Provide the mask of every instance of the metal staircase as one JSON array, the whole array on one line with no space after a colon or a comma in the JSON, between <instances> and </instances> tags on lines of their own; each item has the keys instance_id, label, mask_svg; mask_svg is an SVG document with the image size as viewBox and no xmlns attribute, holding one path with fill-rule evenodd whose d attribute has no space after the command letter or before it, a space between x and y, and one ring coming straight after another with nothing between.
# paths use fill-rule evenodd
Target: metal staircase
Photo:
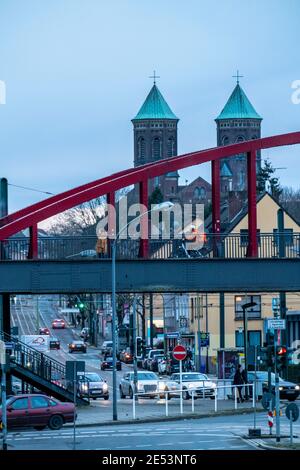
<instances>
[{"instance_id":1,"label":"metal staircase","mask_svg":"<svg viewBox=\"0 0 300 470\"><path fill-rule=\"evenodd\" d=\"M66 376L66 366L47 355L33 348L18 340L16 340L6 334L0 333L4 341L8 343L12 349L12 353L10 357L10 373L14 376L24 381L47 395L52 396L62 401L74 402L73 385L67 387ZM77 393L76 401L78 405L88 405L90 401Z\"/></svg>"}]
</instances>

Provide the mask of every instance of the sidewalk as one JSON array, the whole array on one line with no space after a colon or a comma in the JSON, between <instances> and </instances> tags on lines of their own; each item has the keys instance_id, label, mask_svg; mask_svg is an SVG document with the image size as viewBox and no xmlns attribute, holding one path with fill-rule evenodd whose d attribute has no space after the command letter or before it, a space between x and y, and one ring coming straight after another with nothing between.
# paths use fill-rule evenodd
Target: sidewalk
<instances>
[{"instance_id":1,"label":"sidewalk","mask_svg":"<svg viewBox=\"0 0 300 470\"><path fill-rule=\"evenodd\" d=\"M136 419L133 421L133 407L132 400L127 399L118 401L118 422L112 421L112 404L100 400L92 401L89 407L82 407L78 408L77 426L83 427L94 426L100 426L110 424L126 424L133 423L170 420L220 416L240 414L253 412L252 403L244 403L238 406L237 410L234 409L234 402L231 400L218 400L218 411L214 412L214 400L201 399L195 400L195 405L194 414L192 411L192 404L191 400L183 401L183 414L180 414L180 403L179 399L171 399L168 403L168 417L166 417L166 409L165 400L152 400L148 399L140 400L136 404ZM257 405L257 412L264 411L259 402Z\"/></svg>"}]
</instances>

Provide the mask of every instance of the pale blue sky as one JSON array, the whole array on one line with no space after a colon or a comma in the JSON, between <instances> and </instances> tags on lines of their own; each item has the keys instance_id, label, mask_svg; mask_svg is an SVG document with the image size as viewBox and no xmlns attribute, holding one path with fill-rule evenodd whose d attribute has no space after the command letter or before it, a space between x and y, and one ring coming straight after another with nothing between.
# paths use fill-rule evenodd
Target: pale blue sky
<instances>
[{"instance_id":1,"label":"pale blue sky","mask_svg":"<svg viewBox=\"0 0 300 470\"><path fill-rule=\"evenodd\" d=\"M161 77L157 85L179 119L179 154L216 145L216 135L214 119L223 107L235 84L233 77L237 67L244 77L241 84L259 114L263 116L263 135L295 131L300 129L300 105L293 105L291 99L291 83L300 78L299 62L300 26L300 0L262 0L258 1L218 0L110 0L0 0L0 79L7 83L7 104L0 106L0 128L1 176L6 176L11 183L39 188L55 193L133 165L133 144L131 119L137 112L153 82L148 78L154 68ZM299 166L300 147L269 152L275 165L288 167L280 173L283 184L299 186ZM14 210L46 197L10 187L10 210ZM195 176L195 170L188 170L181 176L190 180ZM209 167L198 170L202 176L209 178Z\"/></svg>"}]
</instances>

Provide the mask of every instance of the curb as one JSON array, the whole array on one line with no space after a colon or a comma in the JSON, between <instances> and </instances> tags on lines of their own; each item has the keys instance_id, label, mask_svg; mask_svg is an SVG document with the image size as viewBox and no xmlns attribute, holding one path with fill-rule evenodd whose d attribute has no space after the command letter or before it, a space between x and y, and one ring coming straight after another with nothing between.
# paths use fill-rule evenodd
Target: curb
<instances>
[{"instance_id":1,"label":"curb","mask_svg":"<svg viewBox=\"0 0 300 470\"><path fill-rule=\"evenodd\" d=\"M247 408L245 408L232 412L232 410L225 410L221 412L206 413L201 415L197 414L185 414L177 416L162 417L158 417L142 418L134 420L133 419L127 420L109 421L94 423L80 423L76 424L76 428L83 427L94 427L103 426L118 425L139 424L148 423L163 422L194 419L210 418L222 416L231 416L245 414L251 414L254 410ZM73 427L73 424L67 424L63 427ZM257 410L257 412L263 412L266 410Z\"/></svg>"}]
</instances>

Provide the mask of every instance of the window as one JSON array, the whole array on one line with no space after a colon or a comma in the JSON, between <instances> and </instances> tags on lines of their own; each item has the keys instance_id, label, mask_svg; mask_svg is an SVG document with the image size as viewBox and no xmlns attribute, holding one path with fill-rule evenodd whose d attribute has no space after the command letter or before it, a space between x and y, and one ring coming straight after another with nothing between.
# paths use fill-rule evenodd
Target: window
<instances>
[{"instance_id":1,"label":"window","mask_svg":"<svg viewBox=\"0 0 300 470\"><path fill-rule=\"evenodd\" d=\"M52 399L50 399L49 402L50 402L50 406L52 406L53 407L58 405L58 403Z\"/></svg>"},{"instance_id":2,"label":"window","mask_svg":"<svg viewBox=\"0 0 300 470\"><path fill-rule=\"evenodd\" d=\"M293 229L284 229L283 240L285 246L293 246ZM279 240L278 229L273 229L274 239L274 243L278 248L279 244Z\"/></svg>"},{"instance_id":3,"label":"window","mask_svg":"<svg viewBox=\"0 0 300 470\"><path fill-rule=\"evenodd\" d=\"M238 136L236 140L236 143L242 142L246 139L242 136Z\"/></svg>"},{"instance_id":4,"label":"window","mask_svg":"<svg viewBox=\"0 0 300 470\"><path fill-rule=\"evenodd\" d=\"M40 408L47 408L49 405L48 400L44 397L38 396L36 397L31 397L31 406L33 409Z\"/></svg>"},{"instance_id":5,"label":"window","mask_svg":"<svg viewBox=\"0 0 300 470\"><path fill-rule=\"evenodd\" d=\"M11 406L13 410L17 410L28 409L28 398L20 398L13 402L13 404Z\"/></svg>"},{"instance_id":6,"label":"window","mask_svg":"<svg viewBox=\"0 0 300 470\"><path fill-rule=\"evenodd\" d=\"M251 330L253 331L248 331L248 345L251 346L261 346L261 331L257 330ZM238 348L243 348L244 346L244 332L242 331L237 331L239 330L235 331L235 346Z\"/></svg>"},{"instance_id":7,"label":"window","mask_svg":"<svg viewBox=\"0 0 300 470\"><path fill-rule=\"evenodd\" d=\"M247 318L250 319L257 319L261 318L261 296L259 295L238 295L240 296L235 296L235 319L238 320L242 320L243 318L243 311L242 306L247 303L251 302L255 302L256 304L254 307L247 309Z\"/></svg>"},{"instance_id":8,"label":"window","mask_svg":"<svg viewBox=\"0 0 300 470\"><path fill-rule=\"evenodd\" d=\"M222 145L228 145L229 143L229 138L226 136L225 135L222 139Z\"/></svg>"},{"instance_id":9,"label":"window","mask_svg":"<svg viewBox=\"0 0 300 470\"><path fill-rule=\"evenodd\" d=\"M175 155L175 142L173 137L172 137L168 139L167 146L167 157L171 157Z\"/></svg>"},{"instance_id":10,"label":"window","mask_svg":"<svg viewBox=\"0 0 300 470\"><path fill-rule=\"evenodd\" d=\"M246 229L241 229L240 232L240 240L241 246L247 246L249 242L248 235L248 230ZM257 242L259 246L260 244L260 229L257 229Z\"/></svg>"},{"instance_id":11,"label":"window","mask_svg":"<svg viewBox=\"0 0 300 470\"><path fill-rule=\"evenodd\" d=\"M200 190L197 186L194 191L194 197L195 199L199 199L200 197Z\"/></svg>"},{"instance_id":12,"label":"window","mask_svg":"<svg viewBox=\"0 0 300 470\"><path fill-rule=\"evenodd\" d=\"M200 187L200 198L203 199L206 197L206 191L204 187Z\"/></svg>"},{"instance_id":13,"label":"window","mask_svg":"<svg viewBox=\"0 0 300 470\"><path fill-rule=\"evenodd\" d=\"M154 159L160 159L161 157L161 142L160 138L157 137L153 139L152 144L152 155Z\"/></svg>"},{"instance_id":14,"label":"window","mask_svg":"<svg viewBox=\"0 0 300 470\"><path fill-rule=\"evenodd\" d=\"M142 160L145 158L145 139L142 137L141 136L138 140L138 157L141 161Z\"/></svg>"}]
</instances>

